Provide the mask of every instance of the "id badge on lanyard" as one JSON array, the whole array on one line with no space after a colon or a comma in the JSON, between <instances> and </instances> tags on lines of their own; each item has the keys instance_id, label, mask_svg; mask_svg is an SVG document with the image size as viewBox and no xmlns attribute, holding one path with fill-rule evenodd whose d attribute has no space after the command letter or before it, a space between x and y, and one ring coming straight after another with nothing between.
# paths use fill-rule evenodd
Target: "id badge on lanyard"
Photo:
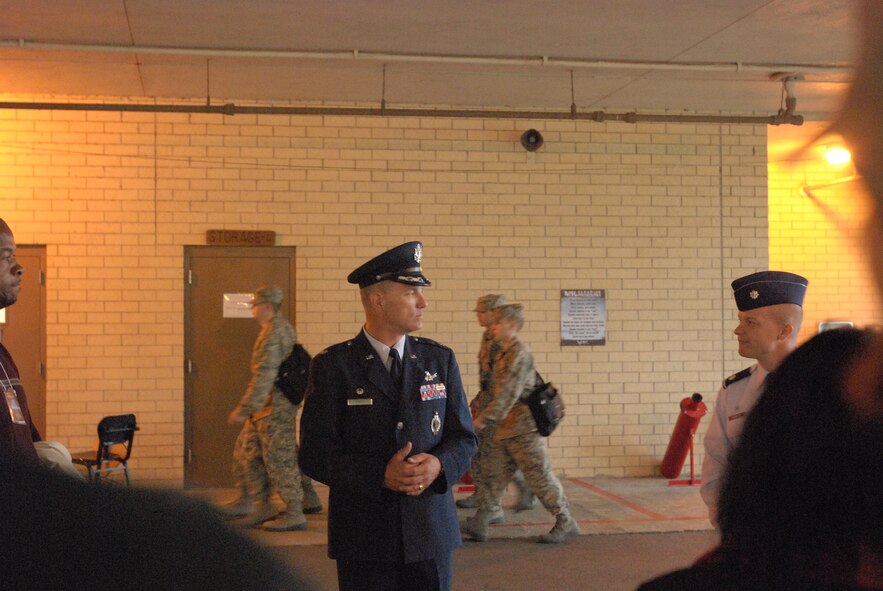
<instances>
[{"instance_id":1,"label":"id badge on lanyard","mask_svg":"<svg viewBox=\"0 0 883 591\"><path fill-rule=\"evenodd\" d=\"M11 387L4 387L3 392L10 415L10 419L14 423L23 425L27 424L22 410L20 405L16 391Z\"/></svg>"}]
</instances>

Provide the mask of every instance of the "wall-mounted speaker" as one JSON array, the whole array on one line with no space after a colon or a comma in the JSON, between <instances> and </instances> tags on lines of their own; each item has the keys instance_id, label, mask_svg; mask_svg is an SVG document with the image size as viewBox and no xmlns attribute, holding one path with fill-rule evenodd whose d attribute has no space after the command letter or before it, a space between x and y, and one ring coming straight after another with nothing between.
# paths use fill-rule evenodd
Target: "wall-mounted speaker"
<instances>
[{"instance_id":1,"label":"wall-mounted speaker","mask_svg":"<svg viewBox=\"0 0 883 591\"><path fill-rule=\"evenodd\" d=\"M520 141L522 146L528 151L532 152L538 150L543 145L544 141L540 132L534 129L529 129L521 135Z\"/></svg>"}]
</instances>

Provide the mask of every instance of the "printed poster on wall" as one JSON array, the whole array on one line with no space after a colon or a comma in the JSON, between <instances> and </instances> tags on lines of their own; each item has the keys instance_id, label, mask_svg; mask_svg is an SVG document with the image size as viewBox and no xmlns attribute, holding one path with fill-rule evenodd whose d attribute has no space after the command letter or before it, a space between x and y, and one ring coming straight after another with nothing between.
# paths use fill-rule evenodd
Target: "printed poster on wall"
<instances>
[{"instance_id":1,"label":"printed poster on wall","mask_svg":"<svg viewBox=\"0 0 883 591\"><path fill-rule=\"evenodd\" d=\"M605 290L561 290L561 346L606 345L606 309Z\"/></svg>"}]
</instances>

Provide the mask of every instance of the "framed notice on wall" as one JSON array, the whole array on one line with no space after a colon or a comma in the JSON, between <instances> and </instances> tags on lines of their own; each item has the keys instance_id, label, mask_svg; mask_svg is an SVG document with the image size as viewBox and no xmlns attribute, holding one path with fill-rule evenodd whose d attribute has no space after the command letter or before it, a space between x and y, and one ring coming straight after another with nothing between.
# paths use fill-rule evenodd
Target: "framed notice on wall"
<instances>
[{"instance_id":1,"label":"framed notice on wall","mask_svg":"<svg viewBox=\"0 0 883 591\"><path fill-rule=\"evenodd\" d=\"M561 319L561 346L606 345L606 309L605 290L561 290Z\"/></svg>"}]
</instances>

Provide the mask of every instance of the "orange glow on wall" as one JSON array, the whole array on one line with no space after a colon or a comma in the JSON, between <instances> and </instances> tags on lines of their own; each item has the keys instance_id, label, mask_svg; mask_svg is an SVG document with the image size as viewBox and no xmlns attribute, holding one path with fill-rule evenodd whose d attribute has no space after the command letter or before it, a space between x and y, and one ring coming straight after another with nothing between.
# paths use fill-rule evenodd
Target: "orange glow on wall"
<instances>
[{"instance_id":1,"label":"orange glow on wall","mask_svg":"<svg viewBox=\"0 0 883 591\"><path fill-rule=\"evenodd\" d=\"M769 268L791 271L805 276L811 281L804 307L804 322L800 335L801 342L816 333L820 322L833 321L852 321L857 326L883 323L873 283L865 261L863 241L864 226L869 210L869 201L860 182L855 179L852 164L833 166L827 162L822 148L803 150L791 160L772 161L768 164L769 210ZM771 141L775 131L770 130Z\"/></svg>"}]
</instances>

